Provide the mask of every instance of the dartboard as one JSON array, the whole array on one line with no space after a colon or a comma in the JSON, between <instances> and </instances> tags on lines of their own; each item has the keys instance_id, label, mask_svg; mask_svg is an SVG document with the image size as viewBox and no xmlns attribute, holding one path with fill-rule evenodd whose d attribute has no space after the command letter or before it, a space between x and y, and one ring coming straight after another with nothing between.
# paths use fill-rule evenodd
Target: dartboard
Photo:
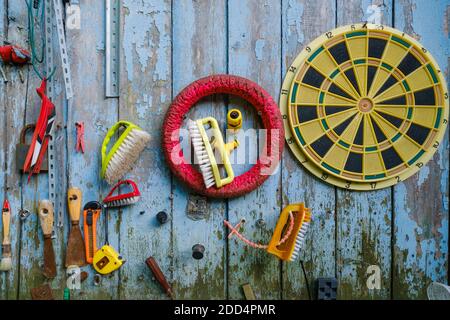
<instances>
[{"instance_id":1,"label":"dartboard","mask_svg":"<svg viewBox=\"0 0 450 320\"><path fill-rule=\"evenodd\" d=\"M287 142L297 159L312 173L331 184L348 189L363 190L377 189L390 186L407 178L419 170L431 157L437 149L443 137L448 121L448 92L442 72L428 51L411 37L395 29L380 25L361 24L342 27L326 33L315 40L304 49L289 68L280 93L280 106L283 117Z\"/></svg>"}]
</instances>

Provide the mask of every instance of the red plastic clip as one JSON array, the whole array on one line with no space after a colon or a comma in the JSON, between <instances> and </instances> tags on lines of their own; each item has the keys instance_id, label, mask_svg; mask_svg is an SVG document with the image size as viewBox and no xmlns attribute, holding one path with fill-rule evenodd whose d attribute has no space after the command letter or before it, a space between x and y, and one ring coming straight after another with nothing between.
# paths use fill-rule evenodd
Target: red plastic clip
<instances>
[{"instance_id":1,"label":"red plastic clip","mask_svg":"<svg viewBox=\"0 0 450 320\"><path fill-rule=\"evenodd\" d=\"M75 124L77 131L77 132L76 151L84 153L84 122L76 122Z\"/></svg>"}]
</instances>

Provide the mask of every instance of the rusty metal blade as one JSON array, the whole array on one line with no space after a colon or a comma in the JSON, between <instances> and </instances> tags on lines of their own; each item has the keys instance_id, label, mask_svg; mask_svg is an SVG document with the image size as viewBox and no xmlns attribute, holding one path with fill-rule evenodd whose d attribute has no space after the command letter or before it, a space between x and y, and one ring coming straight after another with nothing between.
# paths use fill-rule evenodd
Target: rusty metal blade
<instances>
[{"instance_id":1,"label":"rusty metal blade","mask_svg":"<svg viewBox=\"0 0 450 320\"><path fill-rule=\"evenodd\" d=\"M52 242L51 235L49 235L44 237L44 260L43 273L46 278L51 279L55 278L57 273L56 268L55 256L53 247Z\"/></svg>"},{"instance_id":2,"label":"rusty metal blade","mask_svg":"<svg viewBox=\"0 0 450 320\"><path fill-rule=\"evenodd\" d=\"M45 284L41 286L36 288L32 288L31 291L31 295L33 300L54 300L54 298L52 290L49 284Z\"/></svg>"},{"instance_id":3,"label":"rusty metal blade","mask_svg":"<svg viewBox=\"0 0 450 320\"><path fill-rule=\"evenodd\" d=\"M67 267L72 265L81 266L86 266L85 252L85 248L84 241L82 236L81 231L78 225L76 225L71 227L68 243L66 255L65 266Z\"/></svg>"}]
</instances>

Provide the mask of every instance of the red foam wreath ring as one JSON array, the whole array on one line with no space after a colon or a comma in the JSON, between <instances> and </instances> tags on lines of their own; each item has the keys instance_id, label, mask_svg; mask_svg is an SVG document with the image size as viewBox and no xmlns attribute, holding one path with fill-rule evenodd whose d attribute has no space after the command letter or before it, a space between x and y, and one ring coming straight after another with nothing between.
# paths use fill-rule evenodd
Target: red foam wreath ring
<instances>
[{"instance_id":1,"label":"red foam wreath ring","mask_svg":"<svg viewBox=\"0 0 450 320\"><path fill-rule=\"evenodd\" d=\"M257 84L247 79L238 76L228 75L213 75L195 81L182 90L171 104L164 120L162 134L162 145L166 159L171 170L178 178L196 192L207 197L224 198L237 197L252 191L261 185L277 167L280 160L284 145L284 129L278 106L267 92ZM220 188L212 187L206 189L202 176L191 164L186 161L183 155L179 139L179 130L188 111L201 99L212 94L229 94L243 98L253 106L261 117L264 128L267 129L266 144L255 165L248 171L234 178L232 182Z\"/></svg>"}]
</instances>

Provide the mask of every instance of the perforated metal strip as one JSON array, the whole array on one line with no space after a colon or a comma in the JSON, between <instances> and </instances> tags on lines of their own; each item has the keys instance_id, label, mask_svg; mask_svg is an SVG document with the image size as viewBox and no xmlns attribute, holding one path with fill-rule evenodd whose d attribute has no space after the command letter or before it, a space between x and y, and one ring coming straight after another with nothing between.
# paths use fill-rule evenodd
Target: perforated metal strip
<instances>
[{"instance_id":1,"label":"perforated metal strip","mask_svg":"<svg viewBox=\"0 0 450 320\"><path fill-rule=\"evenodd\" d=\"M57 219L55 219L58 226L62 226L63 222L62 214L62 210L56 206L56 179L55 172L56 168L55 153L55 148L54 133L55 127L54 125L51 139L49 141L47 153L48 153L48 172L49 194L49 200L52 202ZM45 0L45 44L46 70L46 74L49 75L52 73L54 67L53 54L53 40L52 33L54 17L51 0ZM53 100L54 96L54 77L47 82L47 95L50 100ZM53 229L52 238L56 237L55 227Z\"/></svg>"},{"instance_id":2,"label":"perforated metal strip","mask_svg":"<svg viewBox=\"0 0 450 320\"><path fill-rule=\"evenodd\" d=\"M120 29L120 1L112 0L106 0L106 97L119 97L119 71L120 69L119 60L120 51L119 53Z\"/></svg>"},{"instance_id":3,"label":"perforated metal strip","mask_svg":"<svg viewBox=\"0 0 450 320\"><path fill-rule=\"evenodd\" d=\"M66 97L69 101L73 96L73 92L72 87L70 66L68 57L67 53L67 49L64 30L63 17L63 10L62 5L60 0L53 0L58 38L58 43L60 54L65 86Z\"/></svg>"}]
</instances>

